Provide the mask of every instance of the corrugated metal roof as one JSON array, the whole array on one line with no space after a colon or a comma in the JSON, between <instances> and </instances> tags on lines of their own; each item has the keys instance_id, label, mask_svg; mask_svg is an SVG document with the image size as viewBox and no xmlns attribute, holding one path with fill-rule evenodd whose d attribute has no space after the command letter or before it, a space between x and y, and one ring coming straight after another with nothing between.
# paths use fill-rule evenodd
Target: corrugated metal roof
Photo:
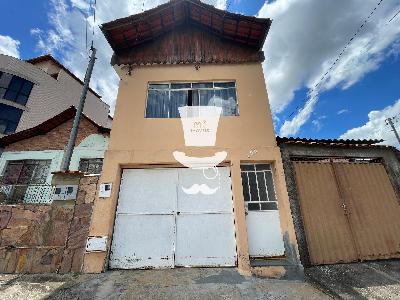
<instances>
[{"instance_id":1,"label":"corrugated metal roof","mask_svg":"<svg viewBox=\"0 0 400 300\"><path fill-rule=\"evenodd\" d=\"M374 145L378 146L382 145L375 145L382 142L385 140L374 140L370 139L356 140L352 139L348 140L344 139L317 139L293 137L281 137L277 136L276 138L278 145L283 144L294 144L317 145L341 145L364 146L372 146Z\"/></svg>"}]
</instances>

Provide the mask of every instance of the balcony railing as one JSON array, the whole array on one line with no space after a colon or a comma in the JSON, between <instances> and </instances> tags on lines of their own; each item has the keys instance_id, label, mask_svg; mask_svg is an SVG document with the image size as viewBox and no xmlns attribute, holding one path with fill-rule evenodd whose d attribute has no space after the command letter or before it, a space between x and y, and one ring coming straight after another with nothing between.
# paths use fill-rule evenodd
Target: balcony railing
<instances>
[{"instance_id":1,"label":"balcony railing","mask_svg":"<svg viewBox=\"0 0 400 300\"><path fill-rule=\"evenodd\" d=\"M52 202L52 196L53 186L46 184L6 184L0 183L0 204L48 204Z\"/></svg>"}]
</instances>

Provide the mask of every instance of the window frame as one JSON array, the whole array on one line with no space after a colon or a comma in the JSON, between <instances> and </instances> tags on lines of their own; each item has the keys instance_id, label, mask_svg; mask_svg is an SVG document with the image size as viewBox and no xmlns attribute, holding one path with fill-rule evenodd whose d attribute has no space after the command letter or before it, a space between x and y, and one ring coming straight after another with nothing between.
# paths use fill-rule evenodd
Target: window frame
<instances>
[{"instance_id":1,"label":"window frame","mask_svg":"<svg viewBox=\"0 0 400 300\"><path fill-rule=\"evenodd\" d=\"M5 108L9 117L8 119L6 118L0 112L0 121L2 121L2 124L5 124L5 129L4 131L0 131L0 135L6 135L14 133L18 127L19 124L21 119L24 112L21 108L6 104L2 103L0 103L0 108ZM14 119L10 119L10 115L15 117L14 113L19 115L18 117ZM10 128L15 128L11 131Z\"/></svg>"},{"instance_id":2,"label":"window frame","mask_svg":"<svg viewBox=\"0 0 400 300\"><path fill-rule=\"evenodd\" d=\"M50 173L52 160L50 159L23 159L19 160L7 160L7 161L1 175L2 175L2 183L6 185L46 185L48 177ZM18 173L18 177L16 178L15 182L8 182L6 179L8 169L10 164L17 165L22 165ZM48 168L45 178L43 176L40 180L34 181L35 177L35 172L39 166L44 166ZM21 182L23 177L22 178L22 173L25 167L34 165L34 169L30 175L29 179L25 182Z\"/></svg>"},{"instance_id":3,"label":"window frame","mask_svg":"<svg viewBox=\"0 0 400 300\"><path fill-rule=\"evenodd\" d=\"M98 157L93 158L89 157L83 157L79 159L79 163L78 168L79 171L84 173L88 175L101 175L103 169L104 163L104 158ZM82 171L81 168L81 164L85 161L90 161L93 160L101 160L101 172L99 173L90 173L86 171ZM88 165L87 169L89 170L89 162Z\"/></svg>"},{"instance_id":4,"label":"window frame","mask_svg":"<svg viewBox=\"0 0 400 300\"><path fill-rule=\"evenodd\" d=\"M0 78L4 75L2 74L7 74L12 76L10 82L9 82L7 87L4 86L0 86L0 89L5 90L4 93L3 97L1 99L7 100L22 106L26 106L29 100L31 94L34 87L35 83L20 76L11 73L5 72L0 70ZM15 89L11 88L12 83L16 81L21 79L22 83L18 89ZM25 84L30 84L31 86L28 94L24 92L23 91ZM14 99L12 99L6 98L7 93L16 93L16 95ZM17 99L21 96L22 96L26 97L26 101L25 99L22 103Z\"/></svg>"},{"instance_id":5,"label":"window frame","mask_svg":"<svg viewBox=\"0 0 400 300\"><path fill-rule=\"evenodd\" d=\"M221 114L221 117L239 117L240 113L239 102L237 88L237 84L236 80L215 80L211 81L165 81L157 82L149 81L147 84L146 95L146 99L144 109L144 119L179 119L179 117L170 117L168 114L168 117L159 118L151 117L147 117L147 109L149 98L149 90L162 91L168 91L168 96L170 100L171 95L171 91L185 91L194 90L198 91L205 90L222 90L235 89L236 110L236 114L227 116ZM209 88L193 88L193 84L204 84L206 83L212 83L212 88L208 87ZM215 83L233 83L235 87L222 88L224 87L215 87ZM172 89L171 86L175 84L190 84L191 88L182 88ZM168 89L154 89L149 87L152 85L168 85ZM169 115L169 110L168 113Z\"/></svg>"},{"instance_id":6,"label":"window frame","mask_svg":"<svg viewBox=\"0 0 400 300\"><path fill-rule=\"evenodd\" d=\"M262 212L275 211L279 211L278 195L277 195L275 183L274 174L273 164L269 163L260 162L258 163L241 163L240 166L241 179L242 183L243 191L244 204L247 211ZM258 201L251 201L251 191L249 173L255 174L256 183L257 191ZM262 173L264 178L265 188L265 192L267 197L267 201L261 201L259 184L257 176L257 173ZM275 200L271 200L269 193L270 192L266 175L264 174L267 172L271 174L272 184L272 192L274 196ZM247 192L249 195L249 201L246 201L244 194L244 188L243 174L247 175ZM271 202L276 204L276 209L262 209L261 204L264 203L271 203ZM258 210L248 208L248 203L256 203L260 206ZM269 169L258 170L257 167L262 165L266 165L269 166ZM254 170L243 170L242 167L245 166L252 166Z\"/></svg>"}]
</instances>

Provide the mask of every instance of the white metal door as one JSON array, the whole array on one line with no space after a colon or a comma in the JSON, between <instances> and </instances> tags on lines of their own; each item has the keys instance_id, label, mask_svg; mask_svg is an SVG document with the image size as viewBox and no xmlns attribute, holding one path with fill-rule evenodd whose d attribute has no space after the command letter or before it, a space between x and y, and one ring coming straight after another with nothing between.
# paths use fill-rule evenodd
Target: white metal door
<instances>
[{"instance_id":1,"label":"white metal door","mask_svg":"<svg viewBox=\"0 0 400 300\"><path fill-rule=\"evenodd\" d=\"M248 233L249 255L252 257L267 257L284 256L284 247L280 225L279 212L277 211L263 211L249 211L246 217L246 220Z\"/></svg>"},{"instance_id":2,"label":"white metal door","mask_svg":"<svg viewBox=\"0 0 400 300\"><path fill-rule=\"evenodd\" d=\"M158 268L180 266L234 266L236 262L236 246L234 232L234 223L230 177L228 168L218 168L220 176L208 181L203 175L203 171L188 169L152 169L124 170L122 177L110 259L110 267L122 269L147 268ZM206 184L212 189L219 188L215 194L205 195L201 193L187 195L182 188L190 188L196 185Z\"/></svg>"},{"instance_id":3,"label":"white metal door","mask_svg":"<svg viewBox=\"0 0 400 300\"><path fill-rule=\"evenodd\" d=\"M236 263L236 246L234 230L234 221L232 201L231 184L230 172L229 168L218 168L219 174L215 179L210 180L205 178L201 170L185 169L179 169L178 173L179 180L177 214L177 239L175 259L176 266L234 266ZM195 195L185 193L182 188L189 189L193 184L206 185L212 190L219 188L214 194L210 195L199 193Z\"/></svg>"},{"instance_id":4,"label":"white metal door","mask_svg":"<svg viewBox=\"0 0 400 300\"><path fill-rule=\"evenodd\" d=\"M271 257L284 255L284 246L276 197L272 171L270 164L257 164L255 165L242 165L241 168L243 189L245 202L247 231L248 238L249 254L252 257Z\"/></svg>"},{"instance_id":5,"label":"white metal door","mask_svg":"<svg viewBox=\"0 0 400 300\"><path fill-rule=\"evenodd\" d=\"M120 188L119 198L110 257L110 268L126 269L156 267L154 268L174 267L173 253L174 255L175 229L175 210L177 199L177 193L176 189L178 180L176 169L150 169L146 170L134 169L123 171Z\"/></svg>"}]
</instances>

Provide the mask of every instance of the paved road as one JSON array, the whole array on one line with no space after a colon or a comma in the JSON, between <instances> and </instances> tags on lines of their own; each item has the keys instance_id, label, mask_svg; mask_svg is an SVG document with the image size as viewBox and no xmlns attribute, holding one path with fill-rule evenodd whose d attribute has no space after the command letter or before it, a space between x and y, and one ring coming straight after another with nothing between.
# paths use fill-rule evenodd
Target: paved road
<instances>
[{"instance_id":1,"label":"paved road","mask_svg":"<svg viewBox=\"0 0 400 300\"><path fill-rule=\"evenodd\" d=\"M96 275L85 274L81 275L70 274L66 275L47 274L43 275L0 275L0 299L10 299L14 300L23 299L124 299L308 299L400 299L400 260L383 261L313 267L306 270L307 282L272 280L254 277L243 277L233 269L188 269L133 271L112 271Z\"/></svg>"},{"instance_id":2,"label":"paved road","mask_svg":"<svg viewBox=\"0 0 400 300\"><path fill-rule=\"evenodd\" d=\"M385 261L379 261L359 263L349 264L340 264L327 266L313 267L306 270L307 277L316 284L318 284L320 289L325 291L337 299L344 299L348 300L355 299L389 299L400 300L400 260L387 260Z\"/></svg>"},{"instance_id":3,"label":"paved road","mask_svg":"<svg viewBox=\"0 0 400 300\"><path fill-rule=\"evenodd\" d=\"M233 269L199 269L187 269L132 271L112 271L96 275L57 275L53 274L45 275L0 275L0 299L10 299L14 300L21 299L81 299L197 299L304 299L309 300L332 299L310 284L302 282L277 280L271 280L253 277L243 277Z\"/></svg>"}]
</instances>

